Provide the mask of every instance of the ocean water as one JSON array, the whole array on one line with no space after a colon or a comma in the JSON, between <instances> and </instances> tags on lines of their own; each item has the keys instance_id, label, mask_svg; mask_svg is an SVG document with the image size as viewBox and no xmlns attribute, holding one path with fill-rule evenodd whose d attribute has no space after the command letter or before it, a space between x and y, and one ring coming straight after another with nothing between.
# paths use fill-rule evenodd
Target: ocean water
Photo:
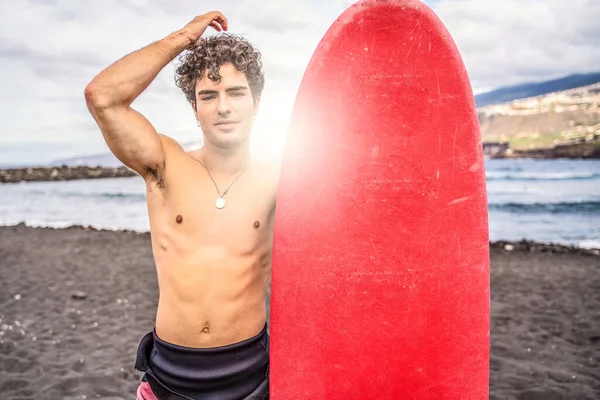
<instances>
[{"instance_id":1,"label":"ocean water","mask_svg":"<svg viewBox=\"0 0 600 400\"><path fill-rule=\"evenodd\" d=\"M600 160L487 160L486 165L487 189L488 196L490 240L517 240L524 239L550 243L568 244L589 248L600 248ZM74 224L106 229L126 229L144 232L150 230L145 201L145 185L139 177L129 178L56 182L38 182L0 185L0 225L12 225L23 222L31 226L65 227Z\"/></svg>"}]
</instances>

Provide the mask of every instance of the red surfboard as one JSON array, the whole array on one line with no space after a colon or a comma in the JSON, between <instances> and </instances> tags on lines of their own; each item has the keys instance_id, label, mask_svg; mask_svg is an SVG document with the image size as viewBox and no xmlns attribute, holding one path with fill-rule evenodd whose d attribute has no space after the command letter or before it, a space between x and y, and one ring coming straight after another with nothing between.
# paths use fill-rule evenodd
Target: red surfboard
<instances>
[{"instance_id":1,"label":"red surfboard","mask_svg":"<svg viewBox=\"0 0 600 400\"><path fill-rule=\"evenodd\" d=\"M427 6L416 0L368 1L353 4L334 22L315 51L297 93L284 153L275 222L271 301L271 400L478 399L488 399L489 329L490 309L488 219L483 150L472 90L461 56L445 26Z\"/></svg>"}]
</instances>

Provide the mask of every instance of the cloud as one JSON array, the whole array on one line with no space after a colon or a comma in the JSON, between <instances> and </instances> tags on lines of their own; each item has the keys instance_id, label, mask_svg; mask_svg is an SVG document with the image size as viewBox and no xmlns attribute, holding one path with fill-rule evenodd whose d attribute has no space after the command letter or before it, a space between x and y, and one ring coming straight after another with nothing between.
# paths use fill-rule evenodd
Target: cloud
<instances>
[{"instance_id":1,"label":"cloud","mask_svg":"<svg viewBox=\"0 0 600 400\"><path fill-rule=\"evenodd\" d=\"M597 22L597 17L600 13L600 3L596 0L533 0L526 2L519 0L487 1L472 0L440 0L433 8L447 27L457 44L465 62L474 87L495 87L521 83L533 80L543 80L577 72L586 72L597 70L600 63L600 26Z\"/></svg>"},{"instance_id":2,"label":"cloud","mask_svg":"<svg viewBox=\"0 0 600 400\"><path fill-rule=\"evenodd\" d=\"M83 96L84 87L101 70L127 54L164 37L188 23L195 16L218 8L229 18L231 31L249 38L262 52L267 81L255 134L261 140L282 142L296 91L313 51L330 25L353 0L307 0L303 1L223 0L210 6L190 0L110 0L96 1L2 0L0 4L0 121L0 163L43 159L50 161L56 158L108 151L99 131L87 110ZM427 1L448 28L461 51L475 90L550 78L576 72L590 71L600 65L600 26L596 20L600 12L600 2L593 0L533 0L526 2L519 0L488 1L474 0ZM184 143L200 140L201 134L183 94L174 84L175 60L165 67L150 86L134 103L134 107L148 117L157 129Z\"/></svg>"}]
</instances>

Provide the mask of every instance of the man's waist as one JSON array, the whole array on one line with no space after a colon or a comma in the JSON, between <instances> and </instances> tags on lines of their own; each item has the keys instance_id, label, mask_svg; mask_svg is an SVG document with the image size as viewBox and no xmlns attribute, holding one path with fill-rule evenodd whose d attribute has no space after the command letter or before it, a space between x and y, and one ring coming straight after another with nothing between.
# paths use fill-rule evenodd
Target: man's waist
<instances>
[{"instance_id":1,"label":"man's waist","mask_svg":"<svg viewBox=\"0 0 600 400\"><path fill-rule=\"evenodd\" d=\"M176 345L161 338L155 330L144 337L138 349L138 357L136 361L136 369L145 372L155 379L159 385L176 393L192 398L220 399L225 398L244 398L268 380L269 370L269 338L266 322L259 333L245 340L228 345L212 348L193 348Z\"/></svg>"},{"instance_id":2,"label":"man's waist","mask_svg":"<svg viewBox=\"0 0 600 400\"><path fill-rule=\"evenodd\" d=\"M263 328L266 322L266 306L264 300L253 307L230 307L226 306L210 307L210 303L197 307L176 306L159 304L156 320L155 329L159 336L168 342L186 347L203 348L218 347L242 341L257 335Z\"/></svg>"}]
</instances>

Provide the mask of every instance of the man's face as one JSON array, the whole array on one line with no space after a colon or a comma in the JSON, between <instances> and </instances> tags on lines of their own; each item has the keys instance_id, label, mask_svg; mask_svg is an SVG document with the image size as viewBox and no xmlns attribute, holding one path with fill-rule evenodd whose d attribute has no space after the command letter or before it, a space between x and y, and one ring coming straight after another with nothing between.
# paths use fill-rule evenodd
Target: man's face
<instances>
[{"instance_id":1,"label":"man's face","mask_svg":"<svg viewBox=\"0 0 600 400\"><path fill-rule=\"evenodd\" d=\"M201 128L207 140L219 146L230 147L246 141L249 137L254 117L258 110L258 99L254 100L245 74L235 69L233 65L229 63L221 66L219 72L222 78L219 84L207 78L207 72L196 83L196 108L195 112Z\"/></svg>"}]
</instances>

